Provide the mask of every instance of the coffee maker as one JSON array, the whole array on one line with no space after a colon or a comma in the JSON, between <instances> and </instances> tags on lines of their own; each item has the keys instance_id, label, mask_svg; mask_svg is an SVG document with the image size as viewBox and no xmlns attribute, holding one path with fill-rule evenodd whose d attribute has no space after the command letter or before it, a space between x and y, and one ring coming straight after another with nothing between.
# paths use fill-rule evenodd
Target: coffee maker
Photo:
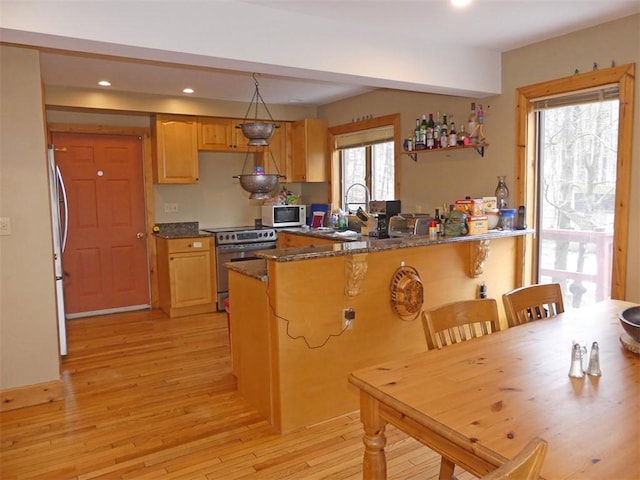
<instances>
[{"instance_id":1,"label":"coffee maker","mask_svg":"<svg viewBox=\"0 0 640 480\"><path fill-rule=\"evenodd\" d=\"M396 215L400 214L401 208L401 200L391 200L389 201L369 201L369 213L373 215L377 220L377 227L375 231L369 232L369 236L381 239L389 238L388 231L388 219Z\"/></svg>"}]
</instances>

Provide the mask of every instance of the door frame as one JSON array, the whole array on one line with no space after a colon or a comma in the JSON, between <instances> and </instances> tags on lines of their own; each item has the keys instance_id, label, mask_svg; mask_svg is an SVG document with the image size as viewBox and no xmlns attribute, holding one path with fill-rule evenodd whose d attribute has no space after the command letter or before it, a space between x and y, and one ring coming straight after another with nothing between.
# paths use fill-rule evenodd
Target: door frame
<instances>
[{"instance_id":1,"label":"door frame","mask_svg":"<svg viewBox=\"0 0 640 480\"><path fill-rule=\"evenodd\" d=\"M60 133L98 134L111 135L135 136L142 139L142 151L145 206L145 222L147 251L149 270L150 303L152 308L159 308L159 296L158 291L156 245L153 235L154 217L154 202L151 136L151 129L142 127L125 127L83 124L47 123L47 141L51 144L51 133Z\"/></svg>"},{"instance_id":2,"label":"door frame","mask_svg":"<svg viewBox=\"0 0 640 480\"><path fill-rule=\"evenodd\" d=\"M537 217L537 172L535 129L535 115L532 104L535 99L617 84L619 88L619 121L614 228L611 289L611 298L625 300L626 293L629 223L629 205L631 174L634 97L635 64L624 65L539 83L517 89L516 124L516 196L518 204L531 206L527 211L527 224L538 226L535 221ZM523 259L523 268L518 270L517 285L527 285L535 282L538 258L536 258L533 237L525 236L529 238L520 237L517 243L517 255Z\"/></svg>"}]
</instances>

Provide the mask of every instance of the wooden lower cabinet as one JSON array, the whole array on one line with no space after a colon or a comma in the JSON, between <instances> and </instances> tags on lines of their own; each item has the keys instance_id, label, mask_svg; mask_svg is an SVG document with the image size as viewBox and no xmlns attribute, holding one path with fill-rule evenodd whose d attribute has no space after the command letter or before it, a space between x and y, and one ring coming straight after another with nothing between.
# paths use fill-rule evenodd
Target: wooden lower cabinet
<instances>
[{"instance_id":1,"label":"wooden lower cabinet","mask_svg":"<svg viewBox=\"0 0 640 480\"><path fill-rule=\"evenodd\" d=\"M213 251L213 243L210 237L200 237L181 239L168 239L157 237L159 295L160 299L160 308L171 317L175 317L216 311L215 257Z\"/></svg>"}]
</instances>

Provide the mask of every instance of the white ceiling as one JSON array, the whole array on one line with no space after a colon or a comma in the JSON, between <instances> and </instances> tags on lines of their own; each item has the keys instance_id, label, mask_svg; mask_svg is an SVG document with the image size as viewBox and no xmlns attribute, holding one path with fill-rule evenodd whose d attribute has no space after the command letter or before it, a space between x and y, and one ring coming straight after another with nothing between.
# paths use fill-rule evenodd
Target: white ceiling
<instances>
[{"instance_id":1,"label":"white ceiling","mask_svg":"<svg viewBox=\"0 0 640 480\"><path fill-rule=\"evenodd\" d=\"M306 66L309 58L322 65L323 58L314 58L315 49L310 41L305 58L296 53L307 46L300 32L307 26L322 25L324 36L320 40L327 44L351 29L365 45L403 44L418 66L427 57L436 57L443 68L455 66L458 49L472 49L483 52L502 52L640 12L640 0L476 0L464 11L454 10L446 0L205 0L197 1L187 0L179 5L194 6L222 6L232 3L252 8L262 15L266 13L286 19L285 25L291 25L291 52L279 51L275 55L297 54L299 63ZM78 41L78 53L67 46L74 43L53 42L47 35L57 32L48 28L41 17L34 23L34 10L15 14L15 2L0 0L6 23L0 14L1 40L43 47L54 45L55 49L45 50L40 59L44 84L97 89L97 81L104 78L111 81L113 90L142 93L182 96L181 89L189 86L196 90L192 97L247 102L254 90L251 72L259 72L260 92L266 103L283 104L294 100L306 105L320 105L382 87L444 93L427 81L417 87L415 80L402 81L402 72L394 72L393 81L370 74L342 76L327 63L326 68L275 68L275 63L267 64L228 57L222 68L210 67L211 62L165 61L155 60L121 49L118 55L100 56L95 53L105 49L88 49ZM378 57L374 50L361 58L363 71L376 64ZM254 36L262 48L268 48L271 38L267 34ZM378 49L381 61L388 62L388 53ZM74 39L75 29L65 35L64 40ZM166 50L180 51L180 46L171 44ZM128 2L118 2L123 7L122 14L126 14ZM90 36L79 34L78 39L85 40ZM343 44L345 50L353 49L352 45ZM178 6L178 0L164 3ZM288 35L280 25L278 33ZM236 18L240 26L246 20ZM149 8L159 3L147 2ZM229 47L236 41L228 38Z\"/></svg>"}]
</instances>

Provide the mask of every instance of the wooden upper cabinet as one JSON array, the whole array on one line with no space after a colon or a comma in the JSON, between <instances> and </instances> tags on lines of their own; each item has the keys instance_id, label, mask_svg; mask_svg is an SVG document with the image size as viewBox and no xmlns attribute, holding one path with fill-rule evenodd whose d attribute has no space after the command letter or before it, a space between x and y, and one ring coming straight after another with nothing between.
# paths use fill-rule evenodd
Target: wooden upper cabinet
<instances>
[{"instance_id":1,"label":"wooden upper cabinet","mask_svg":"<svg viewBox=\"0 0 640 480\"><path fill-rule=\"evenodd\" d=\"M291 178L286 180L290 182L327 182L329 178L327 168L327 121L320 119L304 119L293 123L291 127L291 142L292 146L291 171Z\"/></svg>"},{"instance_id":2,"label":"wooden upper cabinet","mask_svg":"<svg viewBox=\"0 0 640 480\"><path fill-rule=\"evenodd\" d=\"M154 183L173 183L186 184L198 182L198 152L197 123L195 118L182 116L166 115L156 115L155 120L152 125L152 134L154 149Z\"/></svg>"},{"instance_id":3,"label":"wooden upper cabinet","mask_svg":"<svg viewBox=\"0 0 640 480\"><path fill-rule=\"evenodd\" d=\"M291 181L291 122L275 122L278 127L274 131L273 135L269 140L269 145L264 150L263 161L262 163L266 173L287 176L282 181Z\"/></svg>"},{"instance_id":4,"label":"wooden upper cabinet","mask_svg":"<svg viewBox=\"0 0 640 480\"><path fill-rule=\"evenodd\" d=\"M198 117L198 149L205 151L246 152L246 151L255 152L260 151L260 147L248 147L248 140L237 126L245 122L241 119L220 118L212 117Z\"/></svg>"},{"instance_id":5,"label":"wooden upper cabinet","mask_svg":"<svg viewBox=\"0 0 640 480\"><path fill-rule=\"evenodd\" d=\"M233 142L231 135L231 130L230 119L218 118L206 118L200 117L198 120L198 150L225 151L229 150Z\"/></svg>"}]
</instances>

